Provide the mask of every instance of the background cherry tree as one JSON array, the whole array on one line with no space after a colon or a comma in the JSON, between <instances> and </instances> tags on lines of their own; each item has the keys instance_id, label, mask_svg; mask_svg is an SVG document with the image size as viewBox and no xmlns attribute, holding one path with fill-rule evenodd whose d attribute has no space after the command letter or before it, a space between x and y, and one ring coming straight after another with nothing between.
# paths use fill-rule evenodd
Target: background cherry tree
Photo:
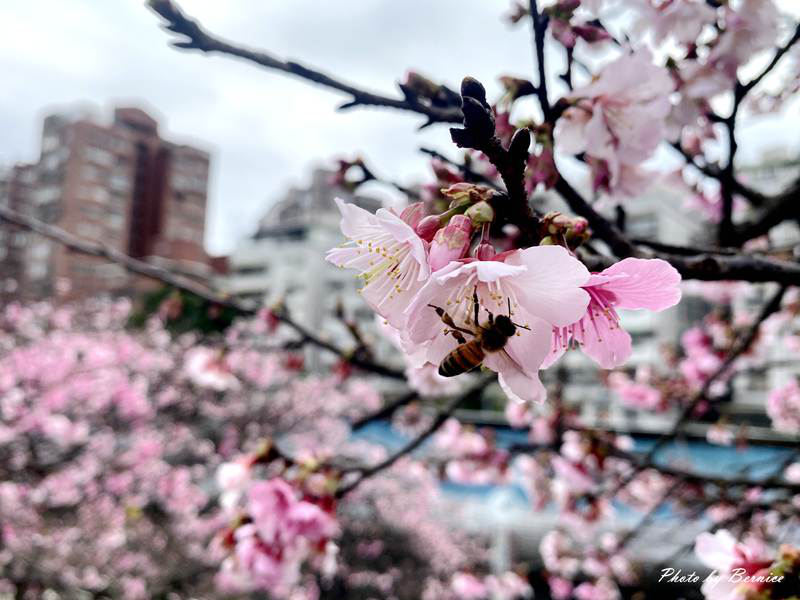
<instances>
[{"instance_id":1,"label":"background cherry tree","mask_svg":"<svg viewBox=\"0 0 800 600\"><path fill-rule=\"evenodd\" d=\"M800 72L800 26L771 0L568 0L513 4L504 19L532 29L533 78L500 75L503 95L489 99L481 82L465 76L458 91L410 70L393 95L376 94L297 62L220 39L169 0L149 0L178 48L233 56L331 89L348 97L342 109L370 106L419 114L424 128L451 125L452 154L430 150L432 173L413 189L376 175L363 159L340 160L335 184L353 187L380 181L408 196L406 208L370 213L341 201L343 244L326 255L332 264L357 271L364 299L404 359L403 365L378 363L368 341L342 311L336 315L352 334L352 345L340 348L294 320L289 306L262 307L231 299L179 276L0 207L1 219L171 286L150 311L131 319L129 303L11 305L3 309L0 365L2 484L0 489L2 592L36 598L46 590L99 597L454 598L567 598L602 600L656 592L663 565L639 565L628 549L665 507L681 517L710 523L688 550L722 580L695 584L694 592L708 598L789 598L800 589L800 456L793 450L769 477L708 475L694 465L666 463L659 455L695 419L711 421L706 439L714 445L755 443L714 415L740 373L764 362L773 347L800 360L800 268L791 252L772 244L772 229L798 222L798 181L773 195L752 187L736 169L741 123L762 114L782 114L792 127ZM489 570L484 540L453 532L444 516L453 510L439 488L442 480L466 484L519 484L537 512L555 506L559 515L539 546L540 563L499 574ZM583 352L597 364L614 399L632 410L677 414L669 429L642 452L624 435L583 424L557 388L545 389L538 373L550 368L569 378L560 361L564 352ZM655 364L626 370L632 343L618 316L625 310L661 311L680 303L682 293L700 294L716 306ZM695 248L628 236L625 211L659 178L683 193L690 217L707 225L708 238ZM500 351L487 354L481 372L445 380L436 373L439 363L491 315L510 315L517 328ZM503 392L505 415L512 427L529 430L528 443L510 447L454 418L459 408L480 400L496 379ZM764 407L775 431L800 435L800 386L795 379L764 394ZM354 434L381 419L405 434L406 442L389 450ZM332 356L324 373L306 372L302 351L310 345ZM383 397L377 390L383 377L405 383L407 392ZM546 189L563 199L566 210L545 212L541 200ZM632 508L639 517L633 526L611 531L607 526ZM745 311L735 299L750 295L767 298L756 311ZM657 169L667 153L681 165L669 172Z\"/></svg>"}]
</instances>

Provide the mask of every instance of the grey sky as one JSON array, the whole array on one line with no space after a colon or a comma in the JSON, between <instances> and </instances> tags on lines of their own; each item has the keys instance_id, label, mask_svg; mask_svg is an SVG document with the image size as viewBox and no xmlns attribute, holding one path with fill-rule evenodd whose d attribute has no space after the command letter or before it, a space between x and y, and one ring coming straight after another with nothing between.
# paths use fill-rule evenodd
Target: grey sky
<instances>
[{"instance_id":1,"label":"grey sky","mask_svg":"<svg viewBox=\"0 0 800 600\"><path fill-rule=\"evenodd\" d=\"M0 11L0 72L4 73L0 101L0 164L34 159L37 151L41 117L51 109L88 101L107 111L114 102L139 102L163 119L166 134L181 141L195 142L213 152L213 163L207 245L212 252L226 251L238 237L251 229L255 220L289 183L303 182L311 164L324 162L335 156L364 153L378 171L406 180L425 172L426 160L415 150L423 142L449 150L446 127L438 127L419 135L415 130L420 119L384 110L334 111L342 96L234 59L171 50L155 16L136 0L5 0ZM180 0L180 5L218 34L314 65L364 86L389 92L408 67L442 77L456 87L464 74L472 74L494 87L493 77L503 71L527 76L532 64L526 28L509 31L499 17L507 8L506 1L466 0L339 0L330 3L311 0Z\"/></svg>"},{"instance_id":2,"label":"grey sky","mask_svg":"<svg viewBox=\"0 0 800 600\"><path fill-rule=\"evenodd\" d=\"M343 96L227 57L212 57L170 49L155 17L140 0L4 0L0 12L0 64L3 92L0 96L0 163L30 160L37 154L41 116L55 108L87 101L106 111L116 102L141 103L161 119L167 137L198 144L213 153L207 246L213 253L228 251L237 238L251 230L256 219L289 183L302 183L311 165L329 161L332 157L363 153L377 172L408 182L426 173L427 161L416 150L422 143L452 152L445 126L416 133L417 117L376 109L335 112ZM180 6L222 36L310 64L368 88L390 93L407 68L413 68L457 87L463 75L473 75L486 83L492 97L498 92L495 76L505 73L529 77L533 71L528 27L509 28L500 18L510 4L507 0L336 0L179 0Z\"/></svg>"}]
</instances>

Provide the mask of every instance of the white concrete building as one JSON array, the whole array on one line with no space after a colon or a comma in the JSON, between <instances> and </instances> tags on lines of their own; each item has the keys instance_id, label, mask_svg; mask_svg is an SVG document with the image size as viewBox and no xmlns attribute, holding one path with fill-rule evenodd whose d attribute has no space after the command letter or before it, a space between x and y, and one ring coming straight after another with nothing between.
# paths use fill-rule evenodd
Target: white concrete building
<instances>
[{"instance_id":1,"label":"white concrete building","mask_svg":"<svg viewBox=\"0 0 800 600\"><path fill-rule=\"evenodd\" d=\"M333 198L340 197L371 212L381 207L381 202L373 198L354 195L330 183L331 172L319 169L312 173L311 183L307 188L291 188L284 198L273 205L259 223L257 231L239 244L229 258L229 273L220 284L226 291L239 297L263 300L267 305L283 300L295 319L314 332L330 338L346 348L354 343L346 328L332 316L336 306L340 301L347 316L356 320L360 329L374 340L379 339L375 327L374 314L357 294L358 282L352 271L337 268L324 260L327 250L343 243L344 239L339 227L340 215ZM318 365L323 356L317 352L308 352L312 367Z\"/></svg>"}]
</instances>

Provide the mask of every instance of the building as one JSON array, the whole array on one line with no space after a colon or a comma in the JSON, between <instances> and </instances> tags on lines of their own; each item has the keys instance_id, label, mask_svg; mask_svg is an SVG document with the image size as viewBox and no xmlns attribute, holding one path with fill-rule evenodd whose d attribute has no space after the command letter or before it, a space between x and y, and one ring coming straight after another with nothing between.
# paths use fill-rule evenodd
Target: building
<instances>
[{"instance_id":1,"label":"building","mask_svg":"<svg viewBox=\"0 0 800 600\"><path fill-rule=\"evenodd\" d=\"M203 150L166 141L159 136L158 122L140 108L115 108L110 124L84 112L52 114L44 119L39 160L34 163L17 165L4 174L4 182L0 187L0 201L18 211L59 227L80 237L99 242L137 258L177 268L183 272L205 278L211 275L210 260L203 247L210 156ZM130 275L117 265L92 257L72 252L43 238L5 226L0 226L0 264L2 271L0 294L13 298L45 298L58 293L69 300L105 293L126 293L153 285Z\"/></svg>"},{"instance_id":2,"label":"building","mask_svg":"<svg viewBox=\"0 0 800 600\"><path fill-rule=\"evenodd\" d=\"M283 199L275 203L260 221L256 232L237 246L228 259L229 273L221 283L225 291L241 298L259 300L268 304L280 301L285 303L294 318L312 331L335 340L343 346L352 345L353 340L332 314L340 302L347 315L375 340L379 338L376 331L374 314L357 293L357 280L351 271L335 268L323 259L327 251L345 241L339 227L340 215L333 198L340 197L374 213L382 203L374 198L356 196L342 188L331 184L332 172L319 169L313 171L310 186L290 189ZM321 356L314 350L310 355L315 365Z\"/></svg>"}]
</instances>

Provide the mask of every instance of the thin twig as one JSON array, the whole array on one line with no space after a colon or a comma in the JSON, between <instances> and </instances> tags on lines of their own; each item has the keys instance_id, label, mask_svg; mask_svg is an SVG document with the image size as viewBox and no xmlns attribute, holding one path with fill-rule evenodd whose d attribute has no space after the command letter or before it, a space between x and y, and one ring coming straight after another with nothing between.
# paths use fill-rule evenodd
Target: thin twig
<instances>
[{"instance_id":1,"label":"thin twig","mask_svg":"<svg viewBox=\"0 0 800 600\"><path fill-rule=\"evenodd\" d=\"M352 99L339 108L348 108L358 106L379 106L417 113L427 117L426 125L441 122L460 122L462 118L459 106L437 106L414 94L409 90L405 90L405 98L390 97L370 92L342 81L320 71L291 60L283 60L263 51L258 51L229 43L209 33L195 20L189 17L171 0L149 0L148 5L166 22L164 27L181 37L171 45L180 49L198 50L207 53L220 53L245 59L266 68L283 72L338 91L350 95Z\"/></svg>"},{"instance_id":2,"label":"thin twig","mask_svg":"<svg viewBox=\"0 0 800 600\"><path fill-rule=\"evenodd\" d=\"M463 394L455 398L443 409L439 412L429 426L414 438L399 449L375 465L358 470L359 475L351 482L339 488L335 495L340 498L352 491L365 480L392 466L399 459L413 452L418 448L446 422L460 406L472 399L480 397L487 385L491 382L493 378L483 378Z\"/></svg>"},{"instance_id":3,"label":"thin twig","mask_svg":"<svg viewBox=\"0 0 800 600\"><path fill-rule=\"evenodd\" d=\"M169 270L131 257L124 253L100 243L83 239L59 228L22 214L0 204L0 222L6 221L18 227L34 232L76 252L105 259L121 266L130 272L138 274L195 295L211 303L234 310L243 315L255 315L261 307L253 303L245 302L210 289L192 280L174 273ZM387 366L353 355L352 351L340 348L334 344L319 337L292 319L286 310L278 309L273 312L279 320L300 335L303 341L324 349L346 360L354 366L373 373L396 379L406 379L403 372Z\"/></svg>"}]
</instances>

